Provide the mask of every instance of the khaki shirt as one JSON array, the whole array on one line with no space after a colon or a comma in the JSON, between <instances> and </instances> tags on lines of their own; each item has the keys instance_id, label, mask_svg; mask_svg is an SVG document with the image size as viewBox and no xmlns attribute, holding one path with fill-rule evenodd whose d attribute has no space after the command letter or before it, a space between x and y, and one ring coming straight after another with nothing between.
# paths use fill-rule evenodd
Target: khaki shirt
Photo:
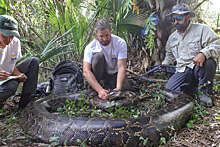
<instances>
[{"instance_id":1,"label":"khaki shirt","mask_svg":"<svg viewBox=\"0 0 220 147\"><path fill-rule=\"evenodd\" d=\"M220 38L211 28L206 25L198 24L193 24L191 23L188 27L184 33L179 33L176 31L170 35L166 45L166 56L162 64L172 64L176 61L177 62L176 69L177 72L184 72L186 67L192 68L196 65L193 63L193 59L198 53L202 52L205 55L207 59L211 57L213 58L218 57L220 56Z\"/></svg>"}]
</instances>

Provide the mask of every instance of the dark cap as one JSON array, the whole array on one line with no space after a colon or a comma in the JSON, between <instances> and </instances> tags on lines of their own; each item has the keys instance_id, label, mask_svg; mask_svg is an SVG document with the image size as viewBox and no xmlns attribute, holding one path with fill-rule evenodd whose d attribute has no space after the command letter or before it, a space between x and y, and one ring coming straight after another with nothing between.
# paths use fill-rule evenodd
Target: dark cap
<instances>
[{"instance_id":1,"label":"dark cap","mask_svg":"<svg viewBox=\"0 0 220 147\"><path fill-rule=\"evenodd\" d=\"M167 15L177 14L181 15L189 13L193 18L195 15L191 10L187 4L178 4L173 6L170 14Z\"/></svg>"},{"instance_id":2,"label":"dark cap","mask_svg":"<svg viewBox=\"0 0 220 147\"><path fill-rule=\"evenodd\" d=\"M5 36L15 36L20 37L18 30L18 24L16 20L12 17L7 15L0 15L0 29L1 33Z\"/></svg>"}]
</instances>

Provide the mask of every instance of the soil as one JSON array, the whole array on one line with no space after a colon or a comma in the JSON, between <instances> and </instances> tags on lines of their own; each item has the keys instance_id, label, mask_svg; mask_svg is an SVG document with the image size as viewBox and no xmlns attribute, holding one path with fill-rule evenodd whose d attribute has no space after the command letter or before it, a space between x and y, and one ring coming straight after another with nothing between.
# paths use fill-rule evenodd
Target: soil
<instances>
[{"instance_id":1,"label":"soil","mask_svg":"<svg viewBox=\"0 0 220 147\"><path fill-rule=\"evenodd\" d=\"M165 147L169 147L173 146L178 147L220 147L220 100L220 96L219 94L215 96L215 106L214 106L211 108L207 108L206 111L207 114L204 114L202 118L194 124L192 128L184 128L179 132L174 135L172 139L167 142L168 143L163 146Z\"/></svg>"},{"instance_id":2,"label":"soil","mask_svg":"<svg viewBox=\"0 0 220 147\"><path fill-rule=\"evenodd\" d=\"M196 115L192 119L193 123L187 128L187 126L180 131L171 136L169 140L165 140L161 141L161 147L168 147L172 146L181 147L185 146L186 147L220 147L220 95L219 97L220 90L219 86L215 86L215 94L213 97L215 105L211 108L206 108L201 106L197 104L197 111ZM32 140L30 136L26 135L22 129L19 125L19 113L14 105L9 108L10 111L0 111L0 146L5 146L16 147L23 146L32 147L55 146L56 142L51 142L51 144L47 144L33 140Z\"/></svg>"}]
</instances>

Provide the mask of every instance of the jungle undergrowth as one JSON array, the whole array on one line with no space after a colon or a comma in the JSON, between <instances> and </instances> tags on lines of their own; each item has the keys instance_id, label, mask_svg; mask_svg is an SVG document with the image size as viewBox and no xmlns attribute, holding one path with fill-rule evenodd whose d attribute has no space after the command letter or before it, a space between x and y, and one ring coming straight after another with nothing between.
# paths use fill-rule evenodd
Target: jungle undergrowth
<instances>
[{"instance_id":1,"label":"jungle undergrowth","mask_svg":"<svg viewBox=\"0 0 220 147\"><path fill-rule=\"evenodd\" d=\"M127 106L117 105L113 107L105 108L104 110L96 107L89 104L89 100L87 99L83 96L75 101L68 100L67 98L66 103L67 104L62 107L57 108L57 111L61 113L62 114L72 117L79 117L79 116L92 118L90 117L110 118L114 118L112 119L119 118L117 119L124 118L136 118L141 116L145 116L152 113L152 111L155 111L161 109L165 104L165 97L160 89L161 89L161 85L159 84L152 84L152 87L150 88L145 85L140 85L140 92L139 96L144 98L144 100L140 102L137 106ZM114 104L116 102L115 101L106 102Z\"/></svg>"}]
</instances>

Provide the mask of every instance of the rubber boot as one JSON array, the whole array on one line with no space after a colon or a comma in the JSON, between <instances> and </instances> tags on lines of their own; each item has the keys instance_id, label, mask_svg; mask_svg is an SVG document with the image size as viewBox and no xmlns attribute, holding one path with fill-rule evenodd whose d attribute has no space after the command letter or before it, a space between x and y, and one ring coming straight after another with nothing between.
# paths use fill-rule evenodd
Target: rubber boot
<instances>
[{"instance_id":1,"label":"rubber boot","mask_svg":"<svg viewBox=\"0 0 220 147\"><path fill-rule=\"evenodd\" d=\"M180 93L175 91L165 90L163 90L164 95L166 96L166 100L169 102L173 101L175 99L179 96Z\"/></svg>"},{"instance_id":2,"label":"rubber boot","mask_svg":"<svg viewBox=\"0 0 220 147\"><path fill-rule=\"evenodd\" d=\"M203 89L198 89L199 94L198 98L199 97L201 103L207 107L212 107L213 105L212 99L208 96L207 92L207 88L201 88Z\"/></svg>"}]
</instances>

